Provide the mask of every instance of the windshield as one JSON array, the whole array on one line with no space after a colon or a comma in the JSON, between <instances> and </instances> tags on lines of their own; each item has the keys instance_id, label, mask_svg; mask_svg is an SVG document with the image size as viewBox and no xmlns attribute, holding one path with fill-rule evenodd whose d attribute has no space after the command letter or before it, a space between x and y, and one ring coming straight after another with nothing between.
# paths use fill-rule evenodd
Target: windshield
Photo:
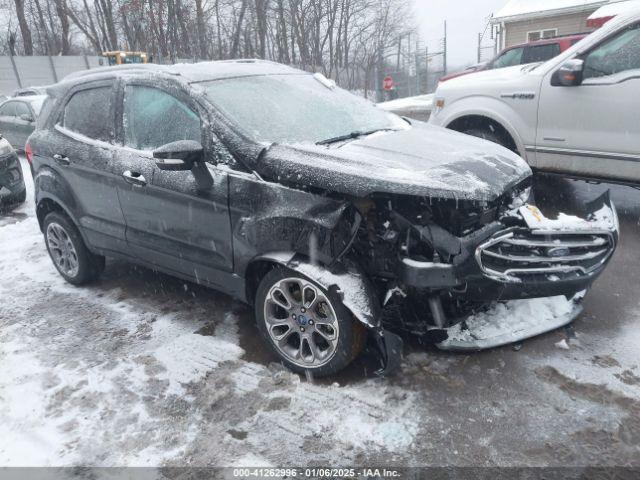
<instances>
[{"instance_id":1,"label":"windshield","mask_svg":"<svg viewBox=\"0 0 640 480\"><path fill-rule=\"evenodd\" d=\"M522 60L522 56L524 49L523 47L519 47L507 51L503 53L492 62L492 68L496 69L503 68L520 64Z\"/></svg>"},{"instance_id":2,"label":"windshield","mask_svg":"<svg viewBox=\"0 0 640 480\"><path fill-rule=\"evenodd\" d=\"M287 143L317 142L357 132L369 132L377 130L406 128L406 123L400 118L377 108L367 101L337 87L330 88L311 74L256 76L219 80L203 83L207 96L226 116L256 141L266 142Z\"/></svg>"}]
</instances>

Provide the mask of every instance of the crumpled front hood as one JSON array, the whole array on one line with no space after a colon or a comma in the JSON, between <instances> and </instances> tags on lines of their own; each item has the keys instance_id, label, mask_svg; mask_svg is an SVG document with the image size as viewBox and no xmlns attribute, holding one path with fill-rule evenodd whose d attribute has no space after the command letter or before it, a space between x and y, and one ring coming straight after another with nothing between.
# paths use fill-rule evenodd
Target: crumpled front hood
<instances>
[{"instance_id":1,"label":"crumpled front hood","mask_svg":"<svg viewBox=\"0 0 640 480\"><path fill-rule=\"evenodd\" d=\"M410 129L393 132L381 132L355 141L325 146L305 144L287 145L274 145L266 151L255 168L264 177L283 183L308 186L360 197L364 197L376 193L459 199L491 201L531 175L531 170L520 157L499 145L438 127L431 126L416 121Z\"/></svg>"}]
</instances>

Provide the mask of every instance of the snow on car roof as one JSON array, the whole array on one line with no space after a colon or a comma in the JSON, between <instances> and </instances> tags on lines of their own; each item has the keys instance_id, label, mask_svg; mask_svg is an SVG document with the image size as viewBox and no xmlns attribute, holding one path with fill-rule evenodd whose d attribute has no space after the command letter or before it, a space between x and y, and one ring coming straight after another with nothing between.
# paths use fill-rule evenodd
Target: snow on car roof
<instances>
[{"instance_id":1,"label":"snow on car roof","mask_svg":"<svg viewBox=\"0 0 640 480\"><path fill-rule=\"evenodd\" d=\"M386 102L382 102L377 104L378 107L386 111L391 111L391 112L403 110L424 110L431 111L433 104L434 94L427 94L418 96L402 98Z\"/></svg>"},{"instance_id":2,"label":"snow on car roof","mask_svg":"<svg viewBox=\"0 0 640 480\"><path fill-rule=\"evenodd\" d=\"M636 11L640 11L640 0L627 0L608 4L601 7L588 17L587 21L587 25L596 28L601 26L613 17Z\"/></svg>"},{"instance_id":3,"label":"snow on car roof","mask_svg":"<svg viewBox=\"0 0 640 480\"><path fill-rule=\"evenodd\" d=\"M190 83L243 76L266 75L301 74L305 72L270 61L247 59L249 60L230 60L168 65L149 64L127 65L116 67L105 67L73 73L64 78L63 82L96 77L111 77L115 74L129 75L134 74L147 74L158 73L175 76L181 78Z\"/></svg>"},{"instance_id":4,"label":"snow on car roof","mask_svg":"<svg viewBox=\"0 0 640 480\"><path fill-rule=\"evenodd\" d=\"M542 16L564 10L574 11L584 8L592 8L609 3L608 0L511 0L493 16L494 20L503 20L507 18L531 15Z\"/></svg>"}]
</instances>

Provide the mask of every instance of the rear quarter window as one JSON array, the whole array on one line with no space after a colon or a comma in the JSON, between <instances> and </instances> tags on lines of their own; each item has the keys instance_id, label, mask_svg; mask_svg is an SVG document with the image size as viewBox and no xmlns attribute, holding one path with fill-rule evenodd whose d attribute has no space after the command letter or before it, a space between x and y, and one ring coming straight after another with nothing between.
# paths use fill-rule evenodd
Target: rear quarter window
<instances>
[{"instance_id":1,"label":"rear quarter window","mask_svg":"<svg viewBox=\"0 0 640 480\"><path fill-rule=\"evenodd\" d=\"M39 129L45 128L48 123L49 118L57 103L57 99L53 97L47 97L42 106L40 112L37 116L36 128Z\"/></svg>"},{"instance_id":2,"label":"rear quarter window","mask_svg":"<svg viewBox=\"0 0 640 480\"><path fill-rule=\"evenodd\" d=\"M560 54L560 46L558 42L549 44L530 46L526 48L523 57L523 63L525 64L529 63L542 62L546 61Z\"/></svg>"},{"instance_id":3,"label":"rear quarter window","mask_svg":"<svg viewBox=\"0 0 640 480\"><path fill-rule=\"evenodd\" d=\"M111 107L112 93L112 87L98 87L79 91L72 95L65 106L62 121L62 126L66 129L92 139L108 142L112 141L114 134L114 120Z\"/></svg>"}]
</instances>

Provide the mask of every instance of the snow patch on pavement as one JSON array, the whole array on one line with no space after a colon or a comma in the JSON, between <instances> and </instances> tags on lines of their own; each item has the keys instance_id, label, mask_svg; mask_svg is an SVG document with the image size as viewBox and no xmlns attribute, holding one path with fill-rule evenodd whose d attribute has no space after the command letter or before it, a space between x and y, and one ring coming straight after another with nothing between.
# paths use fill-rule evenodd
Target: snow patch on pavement
<instances>
[{"instance_id":1,"label":"snow patch on pavement","mask_svg":"<svg viewBox=\"0 0 640 480\"><path fill-rule=\"evenodd\" d=\"M238 360L245 353L237 344L237 335L224 339L217 336L207 336L197 335L190 331L182 331L173 340L162 344L152 355L163 364L167 371L157 377L168 380L170 384L168 394L183 395L185 392L183 385L202 380L208 372L216 368L220 363ZM237 319L231 314L226 314L224 322L228 326ZM175 322L168 322L174 331L176 326ZM167 328L162 329L167 332Z\"/></svg>"}]
</instances>

